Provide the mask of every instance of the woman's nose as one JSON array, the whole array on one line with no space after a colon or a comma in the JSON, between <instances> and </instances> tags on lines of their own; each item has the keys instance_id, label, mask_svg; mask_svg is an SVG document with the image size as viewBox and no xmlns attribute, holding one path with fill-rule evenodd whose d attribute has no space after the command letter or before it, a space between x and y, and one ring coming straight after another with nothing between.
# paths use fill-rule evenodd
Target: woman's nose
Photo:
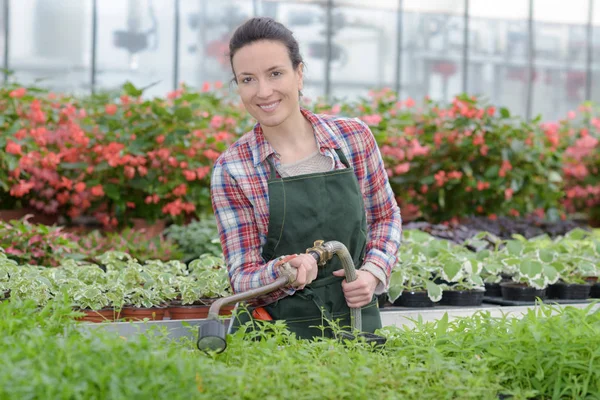
<instances>
[{"instance_id":1,"label":"woman's nose","mask_svg":"<svg viewBox=\"0 0 600 400\"><path fill-rule=\"evenodd\" d=\"M273 90L269 82L263 81L259 81L258 85L258 89L257 96L261 98L268 98L272 94Z\"/></svg>"}]
</instances>

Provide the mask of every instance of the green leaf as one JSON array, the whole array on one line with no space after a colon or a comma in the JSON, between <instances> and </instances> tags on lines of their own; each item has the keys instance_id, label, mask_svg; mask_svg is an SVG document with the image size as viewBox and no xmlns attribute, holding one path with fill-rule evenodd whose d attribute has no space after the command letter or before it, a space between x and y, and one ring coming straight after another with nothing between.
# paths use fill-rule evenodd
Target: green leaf
<instances>
[{"instance_id":1,"label":"green leaf","mask_svg":"<svg viewBox=\"0 0 600 400\"><path fill-rule=\"evenodd\" d=\"M447 312L437 321L436 326L436 336L439 338L441 336L445 335L448 327L448 314Z\"/></svg>"},{"instance_id":2,"label":"green leaf","mask_svg":"<svg viewBox=\"0 0 600 400\"><path fill-rule=\"evenodd\" d=\"M106 195L108 197L113 200L119 200L120 198L120 186L110 183L106 183L103 188Z\"/></svg>"},{"instance_id":3,"label":"green leaf","mask_svg":"<svg viewBox=\"0 0 600 400\"><path fill-rule=\"evenodd\" d=\"M443 279L450 282L457 281L462 275L462 266L459 262L453 261L455 262L449 262L445 263L442 269L442 275Z\"/></svg>"},{"instance_id":4,"label":"green leaf","mask_svg":"<svg viewBox=\"0 0 600 400\"><path fill-rule=\"evenodd\" d=\"M543 270L543 266L541 262L533 260L523 260L519 268L520 273L525 276L526 276L530 279L536 279L541 275Z\"/></svg>"},{"instance_id":5,"label":"green leaf","mask_svg":"<svg viewBox=\"0 0 600 400\"><path fill-rule=\"evenodd\" d=\"M550 263L554 260L556 256L556 252L553 251L548 249L540 249L539 254L540 260L546 263Z\"/></svg>"},{"instance_id":6,"label":"green leaf","mask_svg":"<svg viewBox=\"0 0 600 400\"><path fill-rule=\"evenodd\" d=\"M428 280L424 283L426 283L427 293L428 291L428 296L432 302L437 302L441 300L442 296L442 288L438 285L431 281Z\"/></svg>"},{"instance_id":7,"label":"green leaf","mask_svg":"<svg viewBox=\"0 0 600 400\"><path fill-rule=\"evenodd\" d=\"M488 168L484 174L485 177L489 179L491 179L497 177L499 172L500 167L497 165L492 165L492 166Z\"/></svg>"},{"instance_id":8,"label":"green leaf","mask_svg":"<svg viewBox=\"0 0 600 400\"><path fill-rule=\"evenodd\" d=\"M510 118L510 111L505 107L501 107L500 110L500 114L502 117L503 118Z\"/></svg>"},{"instance_id":9,"label":"green leaf","mask_svg":"<svg viewBox=\"0 0 600 400\"><path fill-rule=\"evenodd\" d=\"M80 162L76 163L62 163L60 164L61 168L63 168L69 170L79 170L87 168L88 164L84 162Z\"/></svg>"},{"instance_id":10,"label":"green leaf","mask_svg":"<svg viewBox=\"0 0 600 400\"><path fill-rule=\"evenodd\" d=\"M193 114L191 108L187 107L182 107L177 109L176 109L174 113L175 117L182 121L187 122L191 120L193 116Z\"/></svg>"},{"instance_id":11,"label":"green leaf","mask_svg":"<svg viewBox=\"0 0 600 400\"><path fill-rule=\"evenodd\" d=\"M543 267L543 271L548 283L553 284L560 278L560 275L558 271L553 267L549 265L544 265Z\"/></svg>"},{"instance_id":12,"label":"green leaf","mask_svg":"<svg viewBox=\"0 0 600 400\"><path fill-rule=\"evenodd\" d=\"M123 85L123 89L128 96L136 97L136 98L142 95L143 91L135 87L132 83L128 81Z\"/></svg>"},{"instance_id":13,"label":"green leaf","mask_svg":"<svg viewBox=\"0 0 600 400\"><path fill-rule=\"evenodd\" d=\"M404 283L405 279L404 275L400 269L394 269L390 276L390 280L388 294L389 299L392 303L398 299L402 293L404 287Z\"/></svg>"},{"instance_id":14,"label":"green leaf","mask_svg":"<svg viewBox=\"0 0 600 400\"><path fill-rule=\"evenodd\" d=\"M556 182L554 183L562 182L562 178L560 174L555 171L551 171L548 175L548 178L550 182Z\"/></svg>"},{"instance_id":15,"label":"green leaf","mask_svg":"<svg viewBox=\"0 0 600 400\"><path fill-rule=\"evenodd\" d=\"M516 256L521 255L523 250L523 246L521 242L514 240L508 240L506 246L510 255Z\"/></svg>"}]
</instances>

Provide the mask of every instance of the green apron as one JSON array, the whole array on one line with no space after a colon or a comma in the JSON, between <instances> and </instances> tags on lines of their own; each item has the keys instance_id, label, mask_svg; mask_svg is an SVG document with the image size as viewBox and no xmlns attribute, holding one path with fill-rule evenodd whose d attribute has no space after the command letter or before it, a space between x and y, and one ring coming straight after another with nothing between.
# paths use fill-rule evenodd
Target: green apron
<instances>
[{"instance_id":1,"label":"green apron","mask_svg":"<svg viewBox=\"0 0 600 400\"><path fill-rule=\"evenodd\" d=\"M267 239L262 251L263 258L266 262L283 255L303 253L314 244L314 240L338 241L344 244L349 250L357 270L362 265L367 241L367 226L362 194L355 175L342 151L335 149L346 169L281 178L277 178L273 161L269 157L270 177L268 181L269 199L269 221ZM319 336L332 337L332 329L321 330L319 326L328 327L327 320L336 320L340 327L350 330L350 314L341 285L343 278L333 276L332 272L342 268L340 259L335 255L324 267L319 267L317 279L303 289L264 307L274 320L285 320L289 330L299 337L309 339ZM362 308L362 331L372 333L382 326L376 296L372 301ZM239 312L233 325L234 331L240 324L251 320L248 312Z\"/></svg>"}]
</instances>

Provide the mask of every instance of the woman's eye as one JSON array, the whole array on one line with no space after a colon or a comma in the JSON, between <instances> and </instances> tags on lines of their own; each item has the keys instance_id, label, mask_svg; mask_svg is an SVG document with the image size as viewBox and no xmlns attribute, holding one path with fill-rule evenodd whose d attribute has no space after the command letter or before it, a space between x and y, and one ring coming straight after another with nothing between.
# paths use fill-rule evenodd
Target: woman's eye
<instances>
[{"instance_id":1,"label":"woman's eye","mask_svg":"<svg viewBox=\"0 0 600 400\"><path fill-rule=\"evenodd\" d=\"M273 73L272 71L272 76L275 76L276 77L281 75L281 72L279 71L274 71Z\"/></svg>"},{"instance_id":2,"label":"woman's eye","mask_svg":"<svg viewBox=\"0 0 600 400\"><path fill-rule=\"evenodd\" d=\"M253 79L250 77L246 77L242 79L242 83L248 83Z\"/></svg>"}]
</instances>

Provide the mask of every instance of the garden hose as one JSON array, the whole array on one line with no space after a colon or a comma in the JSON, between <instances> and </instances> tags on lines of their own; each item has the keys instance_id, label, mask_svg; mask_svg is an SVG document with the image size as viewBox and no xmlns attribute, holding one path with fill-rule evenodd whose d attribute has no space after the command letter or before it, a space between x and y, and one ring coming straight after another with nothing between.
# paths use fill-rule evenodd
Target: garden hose
<instances>
[{"instance_id":1,"label":"garden hose","mask_svg":"<svg viewBox=\"0 0 600 400\"><path fill-rule=\"evenodd\" d=\"M222 352L226 349L225 328L219 321L219 313L222 306L258 297L289 285L296 280L296 269L290 266L286 261L281 267L283 275L273 282L262 287L218 299L210 307L207 319L199 328L199 335L197 345L200 350ZM313 256L320 267L324 266L335 254L339 257L345 272L346 281L351 282L357 279L356 271L352 257L344 244L337 241L331 241L325 242L320 240L314 242L314 246L306 250L306 253ZM361 308L351 308L351 325L353 331L362 331Z\"/></svg>"}]
</instances>

